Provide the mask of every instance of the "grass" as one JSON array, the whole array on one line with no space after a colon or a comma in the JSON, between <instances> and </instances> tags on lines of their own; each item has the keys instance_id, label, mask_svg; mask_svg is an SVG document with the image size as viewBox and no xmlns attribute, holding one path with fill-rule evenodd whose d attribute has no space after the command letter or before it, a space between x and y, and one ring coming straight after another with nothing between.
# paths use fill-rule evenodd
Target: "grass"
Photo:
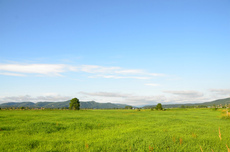
<instances>
[{"instance_id":1,"label":"grass","mask_svg":"<svg viewBox=\"0 0 230 152\"><path fill-rule=\"evenodd\" d=\"M222 111L213 111L209 109L176 109L174 110L160 111L140 110L142 111L130 110L82 110L78 111L60 110L0 110L0 151L38 151L42 152L85 151L134 151L147 152L152 151L160 152L164 151L181 152L212 151L216 152L229 151L228 146L230 146L230 119L222 118Z\"/></svg>"}]
</instances>

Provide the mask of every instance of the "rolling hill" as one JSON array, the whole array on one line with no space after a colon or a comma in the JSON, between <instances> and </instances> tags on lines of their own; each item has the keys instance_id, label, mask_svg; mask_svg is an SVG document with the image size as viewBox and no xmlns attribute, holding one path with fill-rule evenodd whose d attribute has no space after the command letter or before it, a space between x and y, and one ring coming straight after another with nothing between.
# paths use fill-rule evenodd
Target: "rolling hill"
<instances>
[{"instance_id":1,"label":"rolling hill","mask_svg":"<svg viewBox=\"0 0 230 152\"><path fill-rule=\"evenodd\" d=\"M11 102L0 104L0 107L4 108L11 107L19 108L20 107L38 108L44 107L42 108L68 108L69 106L69 102L71 101L66 101L62 102L39 102L35 103L31 102ZM86 102L80 102L80 108L85 109L108 109L121 108L125 108L123 107L128 106L130 105L123 104L105 103L100 103L93 101L90 101Z\"/></svg>"},{"instance_id":2,"label":"rolling hill","mask_svg":"<svg viewBox=\"0 0 230 152\"><path fill-rule=\"evenodd\" d=\"M31 102L12 102L4 103L0 104L1 109L2 108L13 107L17 108L21 107L38 108L42 108L40 107L47 108L68 108L69 106L69 102L71 101L66 101L62 102L39 102L35 103ZM125 108L125 106L131 106L129 105L123 104L105 103L100 103L93 101L90 101L86 102L80 102L80 108L85 109L108 109L121 108ZM230 98L225 98L227 99L221 99L209 102L200 103L178 104L165 104L167 105L162 104L163 106L163 108L177 108L183 106L190 106L188 107L195 106L203 106L222 105L230 104ZM146 105L141 108L151 108L156 106L154 105Z\"/></svg>"},{"instance_id":3,"label":"rolling hill","mask_svg":"<svg viewBox=\"0 0 230 152\"><path fill-rule=\"evenodd\" d=\"M163 108L177 108L183 106L206 106L221 105L219 104L223 105L230 104L230 98L226 98L224 99L220 99L209 102L200 103L196 103L180 104L165 104L167 105L162 104L163 106ZM151 108L157 106L155 105L147 105L142 108Z\"/></svg>"}]
</instances>

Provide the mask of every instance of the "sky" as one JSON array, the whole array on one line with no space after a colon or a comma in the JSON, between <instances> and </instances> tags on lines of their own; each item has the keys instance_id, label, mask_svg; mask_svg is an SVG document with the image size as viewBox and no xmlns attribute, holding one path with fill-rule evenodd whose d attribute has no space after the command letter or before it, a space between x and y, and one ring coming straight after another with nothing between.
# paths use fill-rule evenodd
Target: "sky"
<instances>
[{"instance_id":1,"label":"sky","mask_svg":"<svg viewBox=\"0 0 230 152\"><path fill-rule=\"evenodd\" d=\"M0 103L30 101L34 102L45 101L65 101L76 97L83 101L94 101L104 103L109 102L127 104L138 106L144 105L180 103L200 103L230 97L230 3L230 0L145 0L141 1L137 0L86 0L82 1L78 0L10 0L0 0Z\"/></svg>"}]
</instances>

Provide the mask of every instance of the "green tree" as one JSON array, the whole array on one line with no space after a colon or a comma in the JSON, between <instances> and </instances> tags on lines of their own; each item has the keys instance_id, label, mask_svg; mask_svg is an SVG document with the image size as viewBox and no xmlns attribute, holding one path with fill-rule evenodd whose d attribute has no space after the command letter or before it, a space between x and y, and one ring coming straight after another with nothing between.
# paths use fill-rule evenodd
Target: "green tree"
<instances>
[{"instance_id":1,"label":"green tree","mask_svg":"<svg viewBox=\"0 0 230 152\"><path fill-rule=\"evenodd\" d=\"M26 108L22 106L22 107L19 108L22 109L22 110Z\"/></svg>"},{"instance_id":2,"label":"green tree","mask_svg":"<svg viewBox=\"0 0 230 152\"><path fill-rule=\"evenodd\" d=\"M125 106L125 109L132 109L134 107L130 106Z\"/></svg>"},{"instance_id":3,"label":"green tree","mask_svg":"<svg viewBox=\"0 0 230 152\"><path fill-rule=\"evenodd\" d=\"M155 107L151 107L151 111L152 111L157 108Z\"/></svg>"},{"instance_id":4,"label":"green tree","mask_svg":"<svg viewBox=\"0 0 230 152\"><path fill-rule=\"evenodd\" d=\"M71 98L69 105L69 109L78 110L80 110L80 103L78 98L73 98L72 100Z\"/></svg>"},{"instance_id":5,"label":"green tree","mask_svg":"<svg viewBox=\"0 0 230 152\"><path fill-rule=\"evenodd\" d=\"M184 104L183 106L182 104L180 108L185 108Z\"/></svg>"},{"instance_id":6,"label":"green tree","mask_svg":"<svg viewBox=\"0 0 230 152\"><path fill-rule=\"evenodd\" d=\"M158 103L156 107L156 110L163 110L163 108L161 104L162 103Z\"/></svg>"}]
</instances>

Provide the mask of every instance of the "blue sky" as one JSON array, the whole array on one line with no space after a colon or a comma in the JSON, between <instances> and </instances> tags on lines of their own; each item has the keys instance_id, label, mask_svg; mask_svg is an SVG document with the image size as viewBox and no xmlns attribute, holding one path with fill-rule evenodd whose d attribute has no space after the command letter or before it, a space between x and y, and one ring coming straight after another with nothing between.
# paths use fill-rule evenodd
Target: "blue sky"
<instances>
[{"instance_id":1,"label":"blue sky","mask_svg":"<svg viewBox=\"0 0 230 152\"><path fill-rule=\"evenodd\" d=\"M91 0L81 1L47 0L31 1L12 1L0 0L0 103L7 102L36 101L64 101L76 97L83 101L94 100L98 102L108 102L138 105L155 104L159 102L163 104L174 103L204 102L216 99L230 97L230 73L229 69L230 47L230 2L226 0L219 1L215 0L171 0L147 0L141 1L133 0L111 1L103 0L95 1Z\"/></svg>"}]
</instances>

